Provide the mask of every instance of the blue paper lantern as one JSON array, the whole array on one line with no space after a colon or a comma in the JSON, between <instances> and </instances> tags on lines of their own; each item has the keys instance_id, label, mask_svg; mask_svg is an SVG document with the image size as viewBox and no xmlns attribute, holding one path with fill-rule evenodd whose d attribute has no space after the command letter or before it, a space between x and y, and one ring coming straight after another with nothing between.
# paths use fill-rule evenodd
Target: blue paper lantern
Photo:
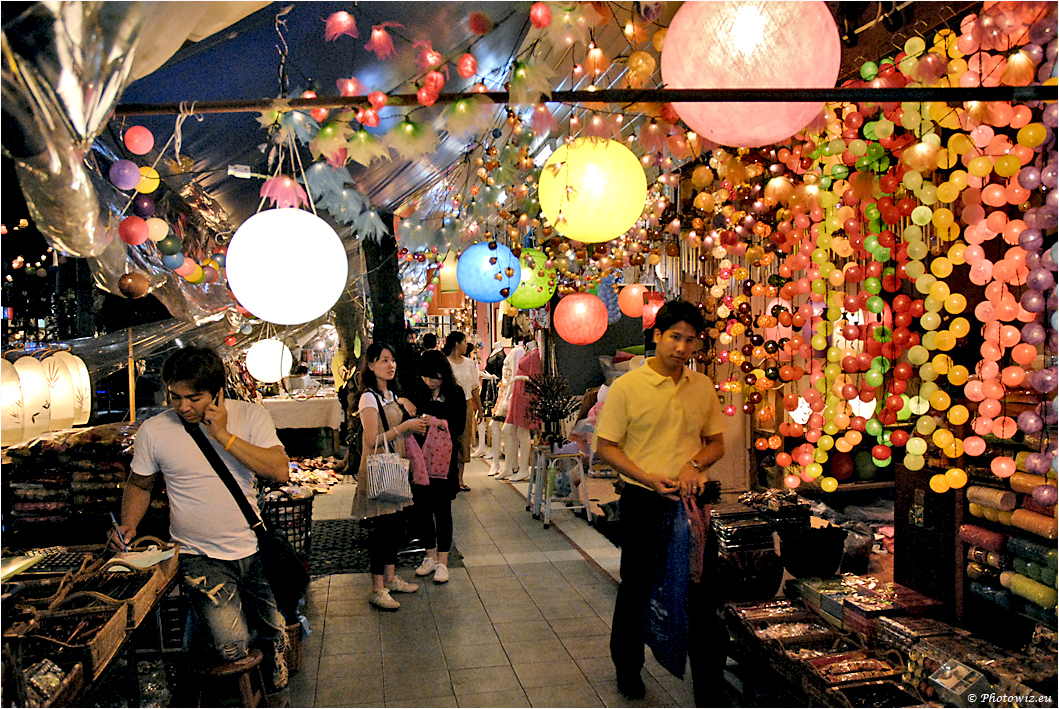
<instances>
[{"instance_id":1,"label":"blue paper lantern","mask_svg":"<svg viewBox=\"0 0 1059 709\"><path fill-rule=\"evenodd\" d=\"M465 250L458 260L456 272L457 281L462 291L469 297L478 302L489 303L499 302L510 296L519 287L521 276L521 268L519 261L508 247L494 242L482 242L474 245Z\"/></svg>"}]
</instances>

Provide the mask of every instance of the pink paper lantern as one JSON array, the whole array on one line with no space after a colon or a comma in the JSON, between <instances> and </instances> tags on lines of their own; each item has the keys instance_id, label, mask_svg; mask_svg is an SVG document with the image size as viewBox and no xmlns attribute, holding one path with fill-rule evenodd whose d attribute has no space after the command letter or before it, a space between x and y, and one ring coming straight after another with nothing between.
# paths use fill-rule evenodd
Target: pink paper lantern
<instances>
[{"instance_id":1,"label":"pink paper lantern","mask_svg":"<svg viewBox=\"0 0 1059 709\"><path fill-rule=\"evenodd\" d=\"M608 317L607 308L601 299L589 293L575 293L563 297L556 306L554 314L554 325L559 336L568 343L576 345L588 345L600 339L608 328Z\"/></svg>"},{"instance_id":2,"label":"pink paper lantern","mask_svg":"<svg viewBox=\"0 0 1059 709\"><path fill-rule=\"evenodd\" d=\"M647 286L637 283L624 286L619 294L618 299L618 304L621 312L630 317L634 318L642 316L644 307L644 294L647 290Z\"/></svg>"},{"instance_id":3,"label":"pink paper lantern","mask_svg":"<svg viewBox=\"0 0 1059 709\"><path fill-rule=\"evenodd\" d=\"M829 88L835 85L840 67L841 53L839 33L830 12L824 2L777 2L760 0L741 2L730 1L683 3L667 30L661 61L662 80L668 88L736 89L741 88ZM796 134L821 113L822 103L673 103L676 112L695 131L709 140L728 146L755 147L780 142Z\"/></svg>"}]
</instances>

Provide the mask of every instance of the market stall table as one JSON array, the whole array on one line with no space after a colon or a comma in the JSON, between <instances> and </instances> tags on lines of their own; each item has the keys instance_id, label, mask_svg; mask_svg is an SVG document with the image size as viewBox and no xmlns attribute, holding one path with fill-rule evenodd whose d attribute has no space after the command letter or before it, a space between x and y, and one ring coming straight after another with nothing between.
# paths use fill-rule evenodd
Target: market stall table
<instances>
[{"instance_id":1,"label":"market stall table","mask_svg":"<svg viewBox=\"0 0 1059 709\"><path fill-rule=\"evenodd\" d=\"M267 398L262 400L262 404L270 414L277 429L331 428L333 432L335 451L339 445L339 433L343 415L341 403L337 396L318 396L306 398Z\"/></svg>"}]
</instances>

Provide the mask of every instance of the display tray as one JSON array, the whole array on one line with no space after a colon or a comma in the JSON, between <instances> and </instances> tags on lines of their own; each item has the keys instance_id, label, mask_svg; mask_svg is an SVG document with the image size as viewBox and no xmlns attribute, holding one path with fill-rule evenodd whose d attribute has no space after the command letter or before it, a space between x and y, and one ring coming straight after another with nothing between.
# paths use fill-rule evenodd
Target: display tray
<instances>
[{"instance_id":1,"label":"display tray","mask_svg":"<svg viewBox=\"0 0 1059 709\"><path fill-rule=\"evenodd\" d=\"M924 702L904 685L892 680L878 680L835 687L827 689L828 700L826 705L855 709L865 707L911 707L922 706Z\"/></svg>"},{"instance_id":2,"label":"display tray","mask_svg":"<svg viewBox=\"0 0 1059 709\"><path fill-rule=\"evenodd\" d=\"M828 686L895 678L899 678L903 672L903 665L865 650L857 650L848 652L806 660L806 665L811 669L811 674L806 676L815 682L820 682Z\"/></svg>"}]
</instances>

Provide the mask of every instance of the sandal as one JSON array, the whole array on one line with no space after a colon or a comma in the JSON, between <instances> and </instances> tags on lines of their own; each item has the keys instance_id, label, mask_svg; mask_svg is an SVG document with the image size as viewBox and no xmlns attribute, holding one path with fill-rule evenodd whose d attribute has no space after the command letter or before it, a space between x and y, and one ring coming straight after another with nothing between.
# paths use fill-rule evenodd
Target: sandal
<instances>
[{"instance_id":1,"label":"sandal","mask_svg":"<svg viewBox=\"0 0 1059 709\"><path fill-rule=\"evenodd\" d=\"M461 491L470 491L471 487L467 485L463 484L462 483L459 487L460 492Z\"/></svg>"}]
</instances>

